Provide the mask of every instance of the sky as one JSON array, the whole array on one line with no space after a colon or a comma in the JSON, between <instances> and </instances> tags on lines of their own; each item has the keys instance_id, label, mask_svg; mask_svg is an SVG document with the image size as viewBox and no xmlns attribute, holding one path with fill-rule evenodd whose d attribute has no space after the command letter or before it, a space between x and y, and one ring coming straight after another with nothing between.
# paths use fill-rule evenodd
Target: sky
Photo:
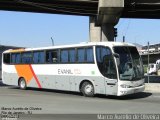
<instances>
[{"instance_id":1,"label":"sky","mask_svg":"<svg viewBox=\"0 0 160 120\"><path fill-rule=\"evenodd\" d=\"M24 47L37 47L50 46L52 45L51 36L54 40L55 45L74 44L89 41L89 17L83 16L60 15L52 14L31 13L23 12L0 11L0 44L2 45L6 45ZM124 35L126 38L126 42L133 43L137 43L143 45L147 45L148 40L149 41L151 45L152 44L160 43L160 20L156 19L120 19L119 23L114 27L118 27L118 34L117 41L122 41Z\"/></svg>"}]
</instances>

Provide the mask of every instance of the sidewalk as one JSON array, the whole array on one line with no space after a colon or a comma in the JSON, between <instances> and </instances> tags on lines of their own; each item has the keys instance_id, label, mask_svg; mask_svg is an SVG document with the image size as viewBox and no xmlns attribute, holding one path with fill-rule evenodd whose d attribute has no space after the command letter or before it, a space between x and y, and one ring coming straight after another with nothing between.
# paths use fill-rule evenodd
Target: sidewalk
<instances>
[{"instance_id":1,"label":"sidewalk","mask_svg":"<svg viewBox=\"0 0 160 120\"><path fill-rule=\"evenodd\" d=\"M145 91L147 92L160 93L160 83L145 83Z\"/></svg>"}]
</instances>

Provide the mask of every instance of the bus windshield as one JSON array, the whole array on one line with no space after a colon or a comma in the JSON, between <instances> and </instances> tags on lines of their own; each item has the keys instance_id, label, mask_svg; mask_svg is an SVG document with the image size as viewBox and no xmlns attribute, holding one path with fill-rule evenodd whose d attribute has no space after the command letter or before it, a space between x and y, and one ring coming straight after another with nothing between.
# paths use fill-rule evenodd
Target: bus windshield
<instances>
[{"instance_id":1,"label":"bus windshield","mask_svg":"<svg viewBox=\"0 0 160 120\"><path fill-rule=\"evenodd\" d=\"M114 47L114 52L118 54L119 54L119 60L120 64L118 65L118 69L120 80L125 80L130 81L139 80L143 78L144 76L143 66L141 60L141 59L137 50L136 47L128 47L124 46L126 47L120 46L122 47L116 46L118 47Z\"/></svg>"}]
</instances>

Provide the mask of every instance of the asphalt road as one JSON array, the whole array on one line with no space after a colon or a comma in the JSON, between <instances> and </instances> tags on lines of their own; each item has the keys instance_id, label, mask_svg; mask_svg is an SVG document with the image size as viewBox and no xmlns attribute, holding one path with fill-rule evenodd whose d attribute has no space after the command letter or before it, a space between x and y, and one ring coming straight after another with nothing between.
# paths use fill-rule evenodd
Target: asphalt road
<instances>
[{"instance_id":1,"label":"asphalt road","mask_svg":"<svg viewBox=\"0 0 160 120\"><path fill-rule=\"evenodd\" d=\"M18 117L25 119L24 120L30 119L41 120L65 120L83 120L89 120L98 119L97 116L99 114L159 114L160 112L160 95L159 93L155 93L143 92L137 94L120 97L110 96L98 95L92 98L83 97L81 94L77 93L60 91L52 90L47 90L45 89L41 90L35 89L21 90L16 87L10 86L4 86L0 84L0 108L1 118L3 114L4 115L8 114L9 112L15 115L16 113L21 116Z\"/></svg>"}]
</instances>

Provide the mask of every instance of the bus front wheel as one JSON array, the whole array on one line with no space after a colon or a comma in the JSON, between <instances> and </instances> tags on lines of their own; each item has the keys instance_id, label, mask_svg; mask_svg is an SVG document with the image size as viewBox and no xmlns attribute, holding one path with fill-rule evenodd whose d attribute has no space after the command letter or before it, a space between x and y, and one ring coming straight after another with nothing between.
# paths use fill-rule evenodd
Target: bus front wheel
<instances>
[{"instance_id":1,"label":"bus front wheel","mask_svg":"<svg viewBox=\"0 0 160 120\"><path fill-rule=\"evenodd\" d=\"M92 83L86 81L86 82L83 83L81 87L81 92L82 92L84 96L89 97L93 97L94 95L94 88L92 84Z\"/></svg>"},{"instance_id":2,"label":"bus front wheel","mask_svg":"<svg viewBox=\"0 0 160 120\"><path fill-rule=\"evenodd\" d=\"M19 86L21 90L22 89L25 90L27 86L26 82L24 78L20 78L19 82Z\"/></svg>"}]
</instances>

